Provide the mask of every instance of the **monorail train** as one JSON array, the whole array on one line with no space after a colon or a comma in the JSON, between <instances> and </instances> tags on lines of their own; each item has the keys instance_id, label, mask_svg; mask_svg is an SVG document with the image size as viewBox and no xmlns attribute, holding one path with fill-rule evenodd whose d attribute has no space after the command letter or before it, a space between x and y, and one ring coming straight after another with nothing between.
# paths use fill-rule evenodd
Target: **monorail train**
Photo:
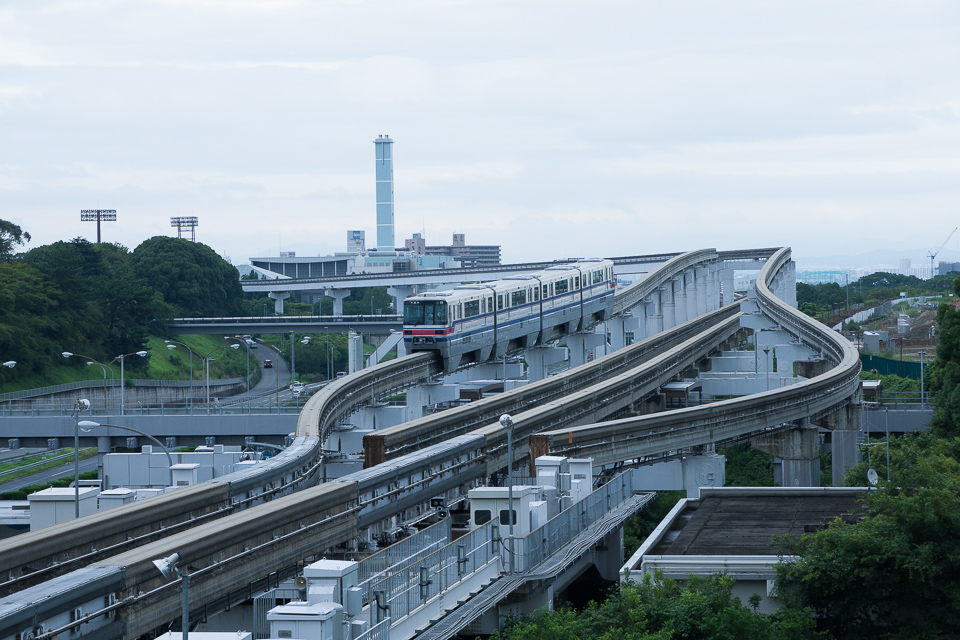
<instances>
[{"instance_id":1,"label":"monorail train","mask_svg":"<svg viewBox=\"0 0 960 640\"><path fill-rule=\"evenodd\" d=\"M403 306L403 339L408 351L438 351L443 359L445 371L452 371L465 364L486 361L516 350L540 345L607 319L614 300L615 281L612 260L588 259L574 263L554 266L535 273L518 275L491 282L458 286L450 290L426 292L406 299Z\"/></svg>"}]
</instances>

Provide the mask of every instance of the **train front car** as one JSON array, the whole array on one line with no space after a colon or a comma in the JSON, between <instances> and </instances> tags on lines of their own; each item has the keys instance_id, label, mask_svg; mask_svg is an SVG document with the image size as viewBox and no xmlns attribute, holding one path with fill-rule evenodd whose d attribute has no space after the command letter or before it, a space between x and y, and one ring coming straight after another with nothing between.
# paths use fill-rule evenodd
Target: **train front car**
<instances>
[{"instance_id":1,"label":"train front car","mask_svg":"<svg viewBox=\"0 0 960 640\"><path fill-rule=\"evenodd\" d=\"M448 291L434 291L407 298L404 302L404 320L403 339L408 352L425 351L437 351L443 359L445 371L450 372L465 364L483 361L490 357L494 342L493 297L489 287L485 285L464 285Z\"/></svg>"}]
</instances>

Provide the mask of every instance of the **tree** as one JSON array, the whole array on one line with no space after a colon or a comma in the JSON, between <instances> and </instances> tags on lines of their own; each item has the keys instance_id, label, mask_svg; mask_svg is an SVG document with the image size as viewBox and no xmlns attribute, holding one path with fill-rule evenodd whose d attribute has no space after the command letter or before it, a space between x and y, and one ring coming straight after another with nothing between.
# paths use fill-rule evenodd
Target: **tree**
<instances>
[{"instance_id":1,"label":"tree","mask_svg":"<svg viewBox=\"0 0 960 640\"><path fill-rule=\"evenodd\" d=\"M937 313L937 321L939 329L939 342L936 359L927 369L930 382L930 388L936 409L930 424L935 433L945 436L960 435L960 310L947 304L941 304ZM954 291L960 296L960 277L954 280Z\"/></svg>"},{"instance_id":2,"label":"tree","mask_svg":"<svg viewBox=\"0 0 960 640\"><path fill-rule=\"evenodd\" d=\"M132 252L131 263L136 275L162 294L165 301L173 307L176 313L185 316L216 317L241 315L243 294L237 269L225 261L209 247L201 243L158 235L143 242Z\"/></svg>"},{"instance_id":3,"label":"tree","mask_svg":"<svg viewBox=\"0 0 960 640\"><path fill-rule=\"evenodd\" d=\"M9 262L13 257L13 251L15 247L31 240L30 234L24 231L17 225L11 222L0 219L0 262Z\"/></svg>"},{"instance_id":4,"label":"tree","mask_svg":"<svg viewBox=\"0 0 960 640\"><path fill-rule=\"evenodd\" d=\"M693 577L682 584L658 574L652 578L648 573L640 584L630 582L617 586L602 604L592 603L580 615L569 609L541 613L516 621L502 632L490 636L497 640L664 640L672 638L701 639L761 639L798 640L814 637L814 620L810 609L786 610L771 616L757 614L742 603L733 592L734 578L719 574L705 578Z\"/></svg>"},{"instance_id":5,"label":"tree","mask_svg":"<svg viewBox=\"0 0 960 640\"><path fill-rule=\"evenodd\" d=\"M898 439L891 447L891 482L881 481L878 490L865 495L864 519L851 524L836 519L826 530L796 538L780 538L785 554L799 556L795 562L783 563L778 567L778 590L789 608L813 607L822 629L837 637L870 639L885 638L953 637L960 623L960 508L956 497L960 491L960 439L942 439L926 434L919 437ZM864 480L865 465L852 469L854 483Z\"/></svg>"}]
</instances>

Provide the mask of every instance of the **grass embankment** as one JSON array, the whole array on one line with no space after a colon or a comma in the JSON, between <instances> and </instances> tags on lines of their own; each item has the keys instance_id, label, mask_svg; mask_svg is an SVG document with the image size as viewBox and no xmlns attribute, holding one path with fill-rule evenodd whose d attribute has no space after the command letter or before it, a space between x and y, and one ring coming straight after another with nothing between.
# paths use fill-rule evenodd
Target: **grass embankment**
<instances>
[{"instance_id":1,"label":"grass embankment","mask_svg":"<svg viewBox=\"0 0 960 640\"><path fill-rule=\"evenodd\" d=\"M5 474L0 477L0 482L6 483L12 481L51 469L70 464L73 458L64 458L26 469ZM48 453L25 457L13 462L0 464L0 473L64 455L72 455L74 448L64 448L55 453ZM97 449L92 447L80 449L80 459L88 459L97 455Z\"/></svg>"},{"instance_id":2,"label":"grass embankment","mask_svg":"<svg viewBox=\"0 0 960 640\"><path fill-rule=\"evenodd\" d=\"M187 345L197 354L193 356L193 380L203 380L205 376L202 356L211 355L210 376L211 380L246 376L246 360L245 348L231 349L230 344L237 344L236 340L225 340L222 336L204 335L176 336L174 339ZM190 380L190 352L178 345L176 349L168 349L163 337L150 336L144 349L150 354L144 360L134 355L126 357L125 379ZM104 370L95 364L86 365L90 360L80 357L61 358L42 375L15 376L8 384L0 388L0 392L7 392L44 387L80 381L104 381ZM107 367L106 380L119 380L121 376L119 361L110 364L101 360ZM251 356L250 371L255 372L251 382L253 387L259 379L259 368L257 360Z\"/></svg>"},{"instance_id":3,"label":"grass embankment","mask_svg":"<svg viewBox=\"0 0 960 640\"><path fill-rule=\"evenodd\" d=\"M73 481L73 477L66 477L50 483L31 485L27 486L15 491L4 492L0 493L0 500L27 500L29 495L48 488L55 487L68 487ZM98 479L98 471L91 471L80 474L80 480L94 480Z\"/></svg>"}]
</instances>

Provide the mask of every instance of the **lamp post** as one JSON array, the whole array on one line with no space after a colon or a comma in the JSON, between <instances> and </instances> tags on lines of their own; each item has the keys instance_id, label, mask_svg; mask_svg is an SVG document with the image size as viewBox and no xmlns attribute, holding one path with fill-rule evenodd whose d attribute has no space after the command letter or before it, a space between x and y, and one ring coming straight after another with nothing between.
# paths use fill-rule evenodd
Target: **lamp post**
<instances>
[{"instance_id":1,"label":"lamp post","mask_svg":"<svg viewBox=\"0 0 960 640\"><path fill-rule=\"evenodd\" d=\"M16 365L16 361L8 361L1 364L3 364L3 366L13 369Z\"/></svg>"},{"instance_id":2,"label":"lamp post","mask_svg":"<svg viewBox=\"0 0 960 640\"><path fill-rule=\"evenodd\" d=\"M89 410L90 406L90 401L86 399L78 399L74 407L73 416L75 420L74 459L75 483L75 518L80 518L79 499L79 439L80 425L79 414L85 410Z\"/></svg>"},{"instance_id":3,"label":"lamp post","mask_svg":"<svg viewBox=\"0 0 960 640\"><path fill-rule=\"evenodd\" d=\"M108 424L91 421L78 421L78 429L88 433L95 428L102 427L115 428L136 433L152 441L163 450L166 455L168 461L169 477L169 486L173 486L172 471L173 464L171 455L167 447L154 437L144 432L134 428L112 424Z\"/></svg>"},{"instance_id":4,"label":"lamp post","mask_svg":"<svg viewBox=\"0 0 960 640\"><path fill-rule=\"evenodd\" d=\"M766 368L766 390L769 391L770 369L769 354L771 350L769 347L764 347L763 350L765 354Z\"/></svg>"},{"instance_id":5,"label":"lamp post","mask_svg":"<svg viewBox=\"0 0 960 640\"><path fill-rule=\"evenodd\" d=\"M206 404L209 405L210 401L209 378L209 365L211 360L210 356L216 352L228 348L235 349L233 350L239 349L240 344L231 344L216 348L209 352L203 357L205 362L206 367Z\"/></svg>"},{"instance_id":6,"label":"lamp post","mask_svg":"<svg viewBox=\"0 0 960 640\"><path fill-rule=\"evenodd\" d=\"M224 336L224 340L237 340L238 344L242 344L245 348L246 352L246 393L249 394L250 388L249 389L250 371L250 365L249 361L250 357L250 345L244 340L233 337L228 336Z\"/></svg>"},{"instance_id":7,"label":"lamp post","mask_svg":"<svg viewBox=\"0 0 960 640\"><path fill-rule=\"evenodd\" d=\"M181 614L182 634L182 640L188 640L189 626L189 580L190 576L185 571L181 571L177 566L181 559L181 557L177 552L168 557L152 561L164 577L169 577L171 572L175 573L182 581L182 610Z\"/></svg>"},{"instance_id":8,"label":"lamp post","mask_svg":"<svg viewBox=\"0 0 960 640\"><path fill-rule=\"evenodd\" d=\"M924 357L927 353L924 351L919 351L918 354L920 356L921 374L920 380L921 382L921 393L920 400L921 406L924 402Z\"/></svg>"},{"instance_id":9,"label":"lamp post","mask_svg":"<svg viewBox=\"0 0 960 640\"><path fill-rule=\"evenodd\" d=\"M82 354L65 351L60 354L65 358L74 357L74 356L84 358L93 362L88 362L88 365L94 363L99 365L103 370L103 385L105 409L106 407L107 397L106 376L106 372L109 367L94 358ZM112 368L111 371L111 376L112 375Z\"/></svg>"},{"instance_id":10,"label":"lamp post","mask_svg":"<svg viewBox=\"0 0 960 640\"><path fill-rule=\"evenodd\" d=\"M119 355L113 360L119 360L121 365L121 390L120 413L121 417L124 413L125 388L124 381L124 365L125 357L133 355L136 355L140 357L144 357L148 355L146 351L143 350L135 352Z\"/></svg>"},{"instance_id":11,"label":"lamp post","mask_svg":"<svg viewBox=\"0 0 960 640\"><path fill-rule=\"evenodd\" d=\"M514 423L510 414L502 414L499 420L502 427L506 430L507 434L508 482L508 514L510 543L508 551L509 553L509 566L508 573L512 574L514 570L513 545L514 545L514 520L515 520L513 508L513 476L512 438L514 427Z\"/></svg>"},{"instance_id":12,"label":"lamp post","mask_svg":"<svg viewBox=\"0 0 960 640\"><path fill-rule=\"evenodd\" d=\"M168 350L172 350L177 348L177 345L187 350L190 354L190 397L193 398L193 356L195 353L189 346L181 342L172 340L165 340Z\"/></svg>"}]
</instances>

